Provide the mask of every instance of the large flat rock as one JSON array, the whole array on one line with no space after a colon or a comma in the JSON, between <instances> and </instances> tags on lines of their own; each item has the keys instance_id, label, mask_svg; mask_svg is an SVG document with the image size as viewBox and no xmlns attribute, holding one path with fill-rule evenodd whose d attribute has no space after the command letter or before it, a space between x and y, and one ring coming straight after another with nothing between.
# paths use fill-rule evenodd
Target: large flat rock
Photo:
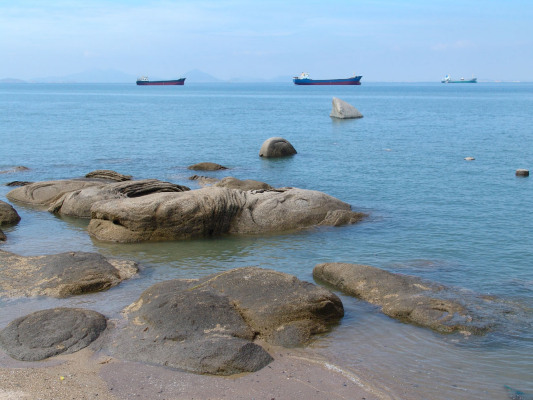
<instances>
[{"instance_id":1,"label":"large flat rock","mask_svg":"<svg viewBox=\"0 0 533 400\"><path fill-rule=\"evenodd\" d=\"M463 301L458 294L445 286L423 280L417 277L392 273L371 266L343 263L324 263L316 265L313 271L313 276L317 281L326 283L346 293L381 307L383 313L398 320L426 327L442 333L463 332L481 334L491 329L494 321L481 315L481 309L484 301L480 299L469 299L470 303Z\"/></svg>"},{"instance_id":2,"label":"large flat rock","mask_svg":"<svg viewBox=\"0 0 533 400\"><path fill-rule=\"evenodd\" d=\"M37 256L21 256L0 250L0 296L13 297L45 295L58 298L106 290L117 285L123 280L132 277L138 270L136 263L128 260L108 259L98 253L76 252L70 252L51 255Z\"/></svg>"},{"instance_id":3,"label":"large flat rock","mask_svg":"<svg viewBox=\"0 0 533 400\"><path fill-rule=\"evenodd\" d=\"M226 375L259 370L272 361L272 357L253 340L260 339L282 346L297 346L306 344L314 334L325 332L343 316L343 307L339 298L327 290L299 280L293 276L260 268L246 267L212 275L196 280L175 280L159 283L146 290L137 301L125 310L126 320L118 322L105 346L106 350L120 358L157 364L199 373Z\"/></svg>"},{"instance_id":4,"label":"large flat rock","mask_svg":"<svg viewBox=\"0 0 533 400\"><path fill-rule=\"evenodd\" d=\"M17 319L8 324L0 333L0 346L13 358L24 361L39 361L60 354L67 354L75 352L87 346L97 338L106 328L107 322L104 316L94 311L68 308L56 308L36 312Z\"/></svg>"},{"instance_id":5,"label":"large flat rock","mask_svg":"<svg viewBox=\"0 0 533 400\"><path fill-rule=\"evenodd\" d=\"M191 238L211 237L224 234L261 234L296 230L321 225L335 226L358 222L363 218L363 214L351 211L350 205L321 192L294 188L267 190L244 191L221 187L208 187L201 189L178 193L156 193L137 198L119 199L95 203L91 209L92 216L88 229L90 234L96 238L104 241L127 242L186 239Z\"/></svg>"}]
</instances>

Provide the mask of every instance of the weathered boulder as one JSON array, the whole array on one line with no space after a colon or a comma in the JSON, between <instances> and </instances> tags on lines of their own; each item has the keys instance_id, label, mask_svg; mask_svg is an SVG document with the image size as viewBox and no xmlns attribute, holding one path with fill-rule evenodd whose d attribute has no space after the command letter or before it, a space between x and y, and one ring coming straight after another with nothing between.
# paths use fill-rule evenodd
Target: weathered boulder
<instances>
[{"instance_id":1,"label":"weathered boulder","mask_svg":"<svg viewBox=\"0 0 533 400\"><path fill-rule=\"evenodd\" d=\"M224 187L232 189L236 189L245 191L252 190L269 190L274 188L263 182L258 181L254 180L240 180L236 178L232 177L226 177L219 181L214 184L215 187Z\"/></svg>"},{"instance_id":2,"label":"weathered boulder","mask_svg":"<svg viewBox=\"0 0 533 400\"><path fill-rule=\"evenodd\" d=\"M320 287L300 281L293 276L258 268L248 267L211 275L199 280L175 280L159 283L146 290L139 299L125 310L126 321L119 324L104 347L116 357L177 368L197 373L226 375L259 370L272 361L272 357L260 346L254 343L253 339L260 338L277 344L294 346L306 343L312 334L324 332L344 315L342 305L337 296Z\"/></svg>"},{"instance_id":3,"label":"weathered boulder","mask_svg":"<svg viewBox=\"0 0 533 400\"><path fill-rule=\"evenodd\" d=\"M83 218L91 218L91 206L98 201L106 201L112 199L131 198L143 196L154 193L173 192L178 192L190 190L188 187L152 179L133 181L130 180L110 183L103 186L91 186L78 190L71 191L58 196L55 201L50 204L48 211L65 215Z\"/></svg>"},{"instance_id":4,"label":"weathered boulder","mask_svg":"<svg viewBox=\"0 0 533 400\"><path fill-rule=\"evenodd\" d=\"M529 170L525 169L517 169L515 173L516 176L519 177L529 177Z\"/></svg>"},{"instance_id":5,"label":"weathered boulder","mask_svg":"<svg viewBox=\"0 0 533 400\"><path fill-rule=\"evenodd\" d=\"M97 312L83 309L56 308L36 312L17 319L8 324L0 333L0 346L14 359L25 361L39 361L60 354L70 354L86 347L97 338L106 328L107 322L105 317Z\"/></svg>"},{"instance_id":6,"label":"weathered boulder","mask_svg":"<svg viewBox=\"0 0 533 400\"><path fill-rule=\"evenodd\" d=\"M92 217L88 228L89 234L102 241L128 242L185 239L189 238L210 237L227 233L234 234L259 234L307 228L318 225L335 225L358 222L364 215L351 211L350 205L321 192L292 188L272 190L244 191L218 187L208 187L200 189L178 193L156 193L137 198L128 198L95 203L92 208Z\"/></svg>"},{"instance_id":7,"label":"weathered boulder","mask_svg":"<svg viewBox=\"0 0 533 400\"><path fill-rule=\"evenodd\" d=\"M0 228L0 241L6 241L7 239L3 231Z\"/></svg>"},{"instance_id":8,"label":"weathered boulder","mask_svg":"<svg viewBox=\"0 0 533 400\"><path fill-rule=\"evenodd\" d=\"M0 226L3 226L17 224L21 219L19 215L15 209L9 204L5 202L0 200Z\"/></svg>"},{"instance_id":9,"label":"weathered boulder","mask_svg":"<svg viewBox=\"0 0 533 400\"><path fill-rule=\"evenodd\" d=\"M290 156L297 154L297 152L291 143L285 139L280 137L274 137L266 140L262 145L259 152L260 157L270 158L274 158Z\"/></svg>"},{"instance_id":10,"label":"weathered boulder","mask_svg":"<svg viewBox=\"0 0 533 400\"><path fill-rule=\"evenodd\" d=\"M125 175L111 170L95 170L85 175L86 178L92 178L101 179L119 182L131 180L133 176L129 175Z\"/></svg>"},{"instance_id":11,"label":"weathered boulder","mask_svg":"<svg viewBox=\"0 0 533 400\"><path fill-rule=\"evenodd\" d=\"M348 103L338 98L334 97L332 100L332 110L329 117L332 117L342 119L348 119L361 118L364 116L357 109Z\"/></svg>"},{"instance_id":12,"label":"weathered boulder","mask_svg":"<svg viewBox=\"0 0 533 400\"><path fill-rule=\"evenodd\" d=\"M89 187L102 187L106 185L106 182L97 180L79 179L72 179L70 180L64 180L37 182L16 188L7 193L6 197L10 200L37 206L47 206L54 202L56 199L67 193L83 189Z\"/></svg>"},{"instance_id":13,"label":"weathered boulder","mask_svg":"<svg viewBox=\"0 0 533 400\"><path fill-rule=\"evenodd\" d=\"M214 163L210 162L202 162L189 166L188 169L193 170L213 171L222 170L228 169L228 168L219 164Z\"/></svg>"},{"instance_id":14,"label":"weathered boulder","mask_svg":"<svg viewBox=\"0 0 533 400\"><path fill-rule=\"evenodd\" d=\"M491 328L492 322L481 318L474 309L478 306L469 308L448 288L444 286L424 281L417 277L395 274L371 266L343 263L325 263L316 265L313 271L313 276L317 281L326 283L348 294L382 307L382 312L391 317L406 322L430 328L441 333L466 332L477 334L482 334Z\"/></svg>"},{"instance_id":15,"label":"weathered boulder","mask_svg":"<svg viewBox=\"0 0 533 400\"><path fill-rule=\"evenodd\" d=\"M16 297L23 296L35 296L44 295L58 298L106 290L117 285L123 280L131 277L139 271L135 262L126 260L108 259L98 253L72 252L41 256L21 256L0 250L0 296Z\"/></svg>"}]
</instances>

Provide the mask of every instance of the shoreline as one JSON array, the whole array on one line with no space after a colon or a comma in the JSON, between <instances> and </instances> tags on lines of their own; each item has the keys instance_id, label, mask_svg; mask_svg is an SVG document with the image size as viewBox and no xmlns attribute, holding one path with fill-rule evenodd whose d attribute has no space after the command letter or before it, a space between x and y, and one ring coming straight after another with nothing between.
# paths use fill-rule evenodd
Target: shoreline
<instances>
[{"instance_id":1,"label":"shoreline","mask_svg":"<svg viewBox=\"0 0 533 400\"><path fill-rule=\"evenodd\" d=\"M43 400L89 399L108 400L134 399L169 400L196 399L296 399L317 400L326 399L393 400L397 398L381 392L357 376L321 359L314 358L312 352L304 349L288 349L270 346L268 350L275 358L273 362L257 372L227 377L200 375L142 363L118 360L88 347L72 354L58 356L39 362L27 362L14 360L0 350L0 398L8 400L38 399Z\"/></svg>"}]
</instances>

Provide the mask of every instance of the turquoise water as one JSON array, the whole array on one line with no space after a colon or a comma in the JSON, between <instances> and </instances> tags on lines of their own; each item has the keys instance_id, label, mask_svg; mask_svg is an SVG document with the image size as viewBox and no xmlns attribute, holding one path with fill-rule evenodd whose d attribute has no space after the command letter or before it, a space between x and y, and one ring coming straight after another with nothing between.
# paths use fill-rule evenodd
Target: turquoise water
<instances>
[{"instance_id":1,"label":"turquoise water","mask_svg":"<svg viewBox=\"0 0 533 400\"><path fill-rule=\"evenodd\" d=\"M312 269L319 262L336 261L360 263L417 276L478 294L497 296L520 311L518 318L497 332L483 337L445 336L390 320L369 304L341 295L347 315L333 332L314 343L313 349L338 365L369 380L391 398L420 399L505 399L504 384L533 394L533 178L516 178L515 169L533 169L533 84L485 84L467 85L363 83L360 87L301 87L288 84L187 84L182 87L138 87L134 85L0 84L0 172L22 165L30 170L0 174L0 200L11 189L2 185L13 180L39 181L77 177L96 169L110 169L139 178L156 178L196 188L187 166L204 160L219 163L231 169L202 175L260 180L275 186L292 186L326 192L369 214L369 218L361 224L337 228L319 228L297 233L262 237L225 237L220 239L125 245L96 242L85 233L87 221L62 218L15 204L22 220L18 226L3 229L9 239L0 248L23 255L49 254L65 251L91 251L134 259L145 265L139 277L105 293L64 300L34 299L1 301L0 328L16 317L38 309L59 305L86 306L114 317L145 288L158 281L180 277L195 277L236 267L255 265L290 273L312 282ZM280 135L291 142L299 153L290 159L268 160L257 157L263 140ZM328 117L334 95L357 107L365 118L338 122Z\"/></svg>"}]
</instances>

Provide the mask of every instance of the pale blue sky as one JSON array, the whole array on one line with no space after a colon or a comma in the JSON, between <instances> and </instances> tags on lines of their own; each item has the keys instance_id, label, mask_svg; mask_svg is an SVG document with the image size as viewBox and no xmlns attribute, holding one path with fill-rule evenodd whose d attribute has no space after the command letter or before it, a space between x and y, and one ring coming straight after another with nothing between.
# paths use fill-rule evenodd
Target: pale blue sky
<instances>
[{"instance_id":1,"label":"pale blue sky","mask_svg":"<svg viewBox=\"0 0 533 400\"><path fill-rule=\"evenodd\" d=\"M115 69L130 74L173 78L193 69L199 69L222 79L241 77L270 78L280 76L294 76L305 70L315 78L347 77L355 73L363 75L365 81L435 81L447 74L457 77L474 75L481 79L533 81L533 0L482 1L432 0L389 1L383 0L342 1L338 0L305 1L285 0L196 0L192 1L88 0L0 0L0 79L6 77L25 79L72 74L91 69Z\"/></svg>"}]
</instances>

